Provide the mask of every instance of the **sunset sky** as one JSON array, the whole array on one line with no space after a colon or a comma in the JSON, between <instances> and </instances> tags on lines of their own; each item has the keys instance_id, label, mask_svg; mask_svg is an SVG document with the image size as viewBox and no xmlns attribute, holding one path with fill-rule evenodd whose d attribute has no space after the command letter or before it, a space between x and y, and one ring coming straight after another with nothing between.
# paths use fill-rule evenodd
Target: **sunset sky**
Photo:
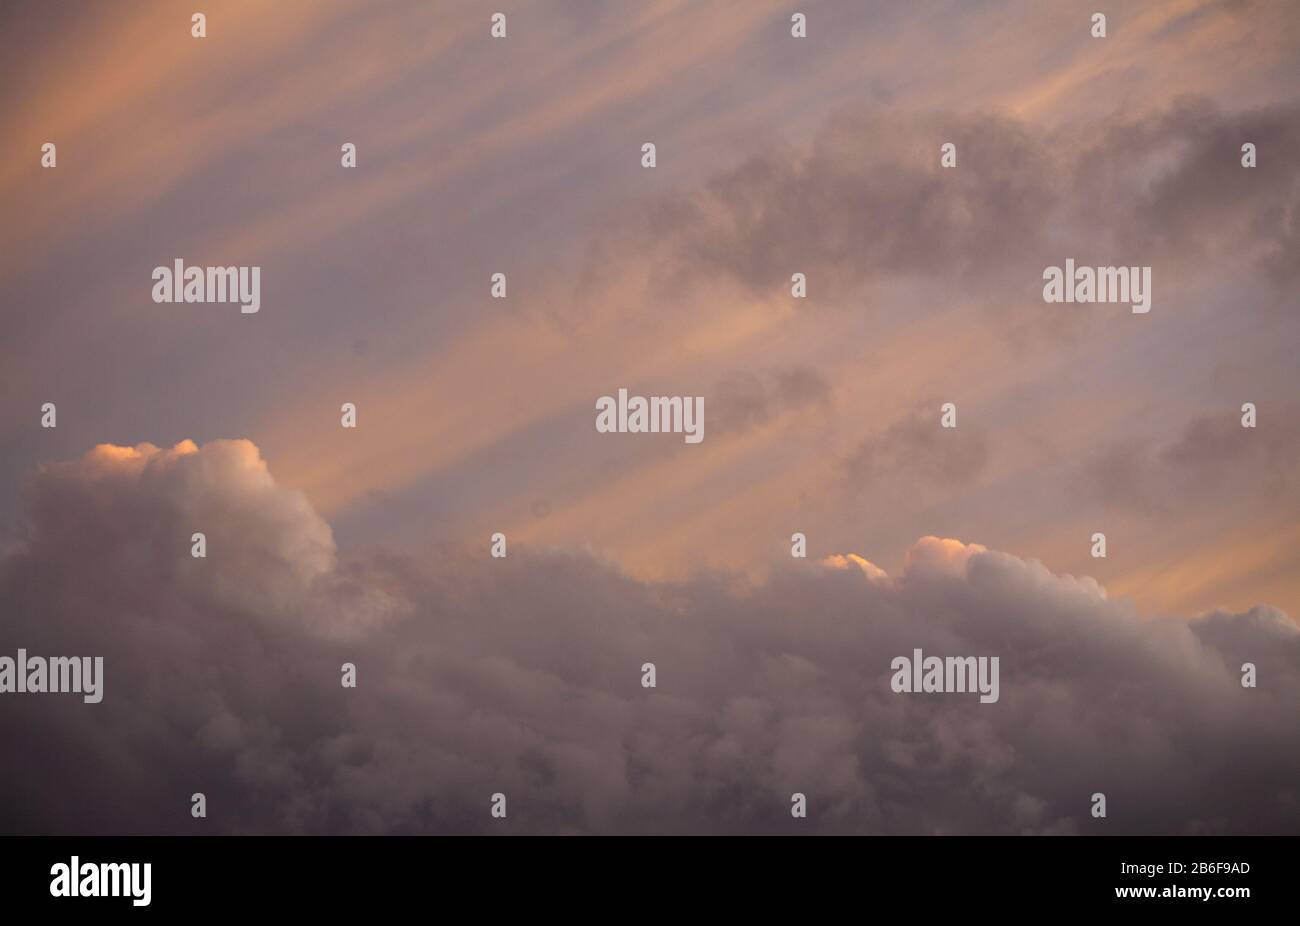
<instances>
[{"instance_id":1,"label":"sunset sky","mask_svg":"<svg viewBox=\"0 0 1300 926\"><path fill-rule=\"evenodd\" d=\"M889 565L921 534L952 535L1041 559L1055 570L1096 576L1149 611L1274 603L1300 612L1296 272L1297 105L1294 76L1300 19L1288 4L1177 1L1112 10L1107 40L1092 39L1080 3L809 3L810 40L790 40L785 2L602 4L596 2L511 4L509 39L494 42L473 4L219 3L206 41L189 41L187 5L10 5L6 38L4 74L3 236L5 504L24 471L98 444L245 437L260 446L279 482L303 490L345 543L483 543L497 529L528 544L588 547L643 575L670 576L699 563L761 572L801 530L816 554L852 551ZM593 401L623 385L652 394L704 394L710 428L706 443L595 435ZM150 302L149 271L180 256L192 263L262 265L265 307L257 316ZM1154 266L1154 311L1132 318L1123 306L1044 306L1040 270L1067 258ZM941 402L959 405L959 434L934 432ZM42 401L60 407L57 435L32 429ZM1235 431L1242 401L1260 407L1259 433ZM1089 557L1092 532L1106 531L1113 550L1104 564ZM1238 167L1240 139L1263 148L1254 173ZM60 166L43 172L33 151L57 139ZM958 144L957 173L939 174L938 146ZM500 269L511 282L505 302L488 298L488 278ZM797 305L787 283L796 270L809 275L809 299ZM358 404L358 431L337 427L341 402ZM358 169L339 168L341 142L358 145ZM640 145L656 142L660 166L640 168Z\"/></svg>"},{"instance_id":2,"label":"sunset sky","mask_svg":"<svg viewBox=\"0 0 1300 926\"><path fill-rule=\"evenodd\" d=\"M807 534L810 567L849 554L919 585L928 556L965 564L976 546L1050 600L1085 594L1159 654L1146 622L1191 622L1216 609L1268 622L1294 652L1300 601L1300 83L1300 5L1264 0L870 2L866 0L249 2L6 3L0 13L0 538L11 552L6 575L66 575L40 537L105 536L126 549L171 515L144 516L196 487L232 500L227 549L248 543L221 588L248 584L253 599L208 610L330 600L312 581L354 581L348 562L387 563L355 600L506 621L507 600L637 601L667 614L741 611L733 594L787 599L791 533ZM595 400L624 387L644 395L705 396L706 439L595 432ZM261 308L153 303L151 271L180 257L190 264L261 266ZM1082 264L1152 266L1152 306L1044 303L1042 271L1069 258ZM910 832L1000 829L982 817L893 817L885 799L873 825ZM536 575L492 592L488 537L500 530ZM30 583L5 593L56 620L119 591L89 580L62 613ZM1069 830L1050 797L1024 789L1006 799L1038 830ZM283 531L293 583L259 579L261 538ZM822 615L815 595L781 613L814 626L851 610L837 587ZM414 827L405 809L347 819L357 831ZM622 785L584 805L592 829L616 819ZM204 730L217 741L255 725L229 705ZM150 586L160 572L122 554L119 588ZM327 830L335 817L313 805L275 828ZM1263 743L1287 742L1297 715L1282 708ZM827 720L820 743L853 740L850 728ZM730 653L730 637L712 628L698 646ZM807 13L808 39L790 37L791 12ZM488 17L506 12L509 37L492 39ZM957 404L958 428L939 428L942 403ZM508 298L489 297L492 273L508 275ZM1107 12L1107 38L1089 35L1093 10ZM339 427L343 402L357 404L358 428ZM900 591L897 614L932 613ZM978 590L951 607L988 613ZM44 402L57 404L58 428L39 427ZM793 272L807 274L808 298L790 297ZM207 14L207 38L189 36L195 9ZM1240 427L1242 403L1258 406L1258 427ZM57 168L40 167L43 143L57 143ZM939 167L943 143L957 145L957 168ZM340 167L342 143L357 145L357 168ZM1094 531L1107 534L1107 558L1090 556ZM1258 167L1241 167L1244 142L1258 146ZM787 683L804 669L760 663ZM657 145L657 167L641 167L642 143ZM1254 807L1221 828L1275 813ZM916 757L901 746L886 757L904 767ZM702 680L699 702L726 709ZM568 627L569 613L524 633ZM1168 830L1157 812L1136 829ZM395 802L406 792L366 783Z\"/></svg>"}]
</instances>

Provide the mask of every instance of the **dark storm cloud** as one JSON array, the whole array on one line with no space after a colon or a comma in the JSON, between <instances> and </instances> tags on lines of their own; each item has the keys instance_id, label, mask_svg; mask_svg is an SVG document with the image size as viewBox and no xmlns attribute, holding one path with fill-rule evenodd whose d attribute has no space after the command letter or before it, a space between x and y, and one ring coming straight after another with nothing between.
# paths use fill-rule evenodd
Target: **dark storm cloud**
<instances>
[{"instance_id":1,"label":"dark storm cloud","mask_svg":"<svg viewBox=\"0 0 1300 926\"><path fill-rule=\"evenodd\" d=\"M809 564L747 591L708 576L673 586L640 583L585 555L538 554L517 546L501 561L479 552L418 562L388 553L336 558L328 526L293 492L278 488L247 441L168 451L104 449L37 474L30 485L24 543L8 552L0 572L4 651L104 656L104 701L96 706L58 695L0 695L6 762L0 766L4 832L1061 832L1292 832L1300 831L1300 633L1287 617L1267 607L1193 620L1143 620L1089 580L1055 575L1038 563L933 537L917 542L901 575ZM999 655L1002 698L989 706L963 695L900 696L889 691L890 659L918 647L933 655ZM202 528L210 537L207 560L189 557L189 533ZM792 821L788 801L795 790L808 794L809 819ZM491 820L488 800L498 790L509 798L508 820ZM1260 688L1240 688L1240 662L1257 663ZM1089 796L1107 793L1109 820L1089 818ZM207 793L209 819L190 819L189 795ZM357 664L358 688L339 687L341 662ZM657 664L658 689L639 687L642 663Z\"/></svg>"}]
</instances>

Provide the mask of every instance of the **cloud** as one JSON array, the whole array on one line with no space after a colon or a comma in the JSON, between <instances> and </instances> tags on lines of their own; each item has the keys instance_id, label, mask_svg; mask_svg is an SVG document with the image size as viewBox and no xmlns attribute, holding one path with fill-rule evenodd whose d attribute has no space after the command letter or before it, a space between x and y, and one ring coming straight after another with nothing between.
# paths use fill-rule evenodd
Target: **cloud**
<instances>
[{"instance_id":1,"label":"cloud","mask_svg":"<svg viewBox=\"0 0 1300 926\"><path fill-rule=\"evenodd\" d=\"M939 404L935 403L932 409L918 409L881 432L860 442L841 463L845 480L853 491L868 491L881 482L926 489L964 484L978 477L988 461L989 453L986 439L977 431L940 427Z\"/></svg>"},{"instance_id":2,"label":"cloud","mask_svg":"<svg viewBox=\"0 0 1300 926\"><path fill-rule=\"evenodd\" d=\"M1190 497L1202 499L1219 496L1231 499L1234 505L1251 505L1269 511L1293 505L1298 485L1294 462L1300 450L1300 406L1293 401L1264 405L1265 418L1253 429L1241 427L1241 410L1229 407L1214 415L1202 414L1189 419L1176 434L1163 443L1149 438L1110 443L1089 457L1080 471L1077 484L1091 497L1110 507L1169 518Z\"/></svg>"},{"instance_id":3,"label":"cloud","mask_svg":"<svg viewBox=\"0 0 1300 926\"><path fill-rule=\"evenodd\" d=\"M871 580L879 582L889 582L889 577L887 572L868 560L856 554L851 553L846 555L842 554L833 554L822 559L822 565L832 569L845 570L855 567Z\"/></svg>"},{"instance_id":4,"label":"cloud","mask_svg":"<svg viewBox=\"0 0 1300 926\"><path fill-rule=\"evenodd\" d=\"M592 264L607 264L620 248L637 255L651 253L656 263L651 278L670 291L721 275L754 294L787 287L794 269L808 274L810 299L848 295L865 283L904 276L966 280L1001 270L1024 251L1025 243L1040 239L1061 192L1051 149L1033 126L993 114L911 113L887 106L847 106L829 115L808 148L770 148L745 158L739 165L713 174L701 188L657 195L623 218L624 223L592 252ZM940 143L954 141L969 168L942 171L938 165Z\"/></svg>"},{"instance_id":5,"label":"cloud","mask_svg":"<svg viewBox=\"0 0 1300 926\"><path fill-rule=\"evenodd\" d=\"M649 276L662 296L676 296L720 277L753 296L781 293L795 269L808 275L810 300L859 306L861 288L901 279L980 289L993 301L1039 299L1042 268L1073 256L1085 264L1146 264L1192 277L1234 269L1261 273L1279 293L1295 275L1296 206L1300 193L1300 169L1293 158L1275 156L1300 146L1296 103L1226 113L1209 99L1187 96L1138 114L1055 129L997 112L916 111L881 105L846 105L829 114L809 146L770 146L709 177L700 187L658 194L629 209L592 247L583 289L622 253L651 261ZM1239 165L1244 140L1274 155L1249 171ZM939 167L940 144L954 142L959 164L954 170Z\"/></svg>"},{"instance_id":6,"label":"cloud","mask_svg":"<svg viewBox=\"0 0 1300 926\"><path fill-rule=\"evenodd\" d=\"M336 551L329 526L311 509L303 495L276 487L256 447L248 441L214 441L200 450L188 439L166 451L147 443L131 448L100 444L78 461L45 466L29 490L27 556L61 570L90 570L114 587L125 581L146 578L140 567L146 563L159 571L156 578L170 584L184 597L207 604L278 614L293 608L317 579L333 571ZM192 533L203 532L212 558L199 561L190 555Z\"/></svg>"},{"instance_id":7,"label":"cloud","mask_svg":"<svg viewBox=\"0 0 1300 926\"><path fill-rule=\"evenodd\" d=\"M781 413L828 406L833 391L830 383L816 370L806 366L794 366L786 368L759 372L731 371L714 384L710 397L709 412L711 434L740 433L766 424Z\"/></svg>"},{"instance_id":8,"label":"cloud","mask_svg":"<svg viewBox=\"0 0 1300 926\"><path fill-rule=\"evenodd\" d=\"M1039 563L950 539L922 538L893 577L858 556L792 567L751 588L708 574L676 584L644 584L589 556L511 547L508 559L444 550L424 561L381 551L335 552L328 527L296 494L276 485L252 443L222 440L201 446L102 448L36 473L29 486L23 539L0 563L6 647L44 655L104 655L104 702L93 706L55 695L0 696L7 760L0 769L5 832L815 832L914 833L1300 832L1300 633L1287 616L1268 607L1183 620L1145 620L1090 579L1055 575ZM902 696L889 690L889 661L918 647L933 655L999 655L1002 699L991 706L960 695ZM208 558L189 557L189 533L208 530ZM791 792L808 794L809 819L790 819ZM1089 796L1106 792L1110 818L1090 819ZM208 795L209 819L190 819L189 795ZM1240 688L1240 662L1258 665L1259 688ZM508 794L508 820L488 816L494 791ZM340 663L357 665L358 688L340 688ZM658 688L640 687L642 663L656 663Z\"/></svg>"},{"instance_id":9,"label":"cloud","mask_svg":"<svg viewBox=\"0 0 1300 926\"><path fill-rule=\"evenodd\" d=\"M1254 169L1241 168L1242 144L1250 141L1261 153L1291 151L1300 145L1300 108L1293 104L1226 114L1204 99L1185 98L1159 112L1106 129L1093 129L1097 136L1081 145L1076 170L1077 190L1104 191L1102 196L1080 199L1097 230L1113 229L1119 254L1141 255L1201 271L1239 260L1257 268L1282 289L1295 279L1298 265L1294 257L1298 245L1296 207L1300 199L1300 167L1293 158L1261 159Z\"/></svg>"}]
</instances>

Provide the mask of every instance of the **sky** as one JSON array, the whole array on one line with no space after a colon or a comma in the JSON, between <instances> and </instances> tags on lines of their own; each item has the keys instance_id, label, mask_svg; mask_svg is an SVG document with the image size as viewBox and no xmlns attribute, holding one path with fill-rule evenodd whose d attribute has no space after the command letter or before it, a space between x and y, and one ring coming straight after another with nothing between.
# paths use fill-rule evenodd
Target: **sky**
<instances>
[{"instance_id":1,"label":"sky","mask_svg":"<svg viewBox=\"0 0 1300 926\"><path fill-rule=\"evenodd\" d=\"M207 773L217 831L403 832L488 830L487 793L519 794L513 825L524 832L765 831L790 827L789 792L817 793L808 827L830 832L1095 832L1086 795L1109 787L1127 810L1106 821L1133 832L1299 831L1300 400L1295 389L1300 310L1300 7L1266 0L795 2L288 2L208 4L206 37L191 37L192 3L6 3L0 15L0 542L6 654L32 639L115 655L93 726L77 705L0 701L14 735L57 771L39 783L9 770L8 829L191 832L188 798ZM922 645L1003 657L1000 705L903 702L888 689L888 658ZM261 308L153 302L151 272L175 261L261 267ZM1152 267L1152 308L1043 302L1043 268L1066 263ZM618 392L704 397L706 435L597 433L595 400ZM89 751L129 799L66 804L78 773L65 744ZM332 687L349 654L363 680L354 693ZM647 660L661 672L652 704L637 680ZM1245 660L1262 666L1258 690L1237 684ZM190 531L206 530L209 557L191 559ZM791 558L792 533L807 536L807 560ZM791 37L792 12L807 14L807 38ZM494 532L509 539L505 560L488 554ZM356 404L357 428L340 427L341 404ZM957 406L957 428L940 428L942 404ZM495 9L507 15L507 37L489 34ZM791 297L791 274L806 274L807 298ZM1107 36L1091 36L1094 10L1107 13ZM41 428L42 404L57 406L57 428Z\"/></svg>"}]
</instances>

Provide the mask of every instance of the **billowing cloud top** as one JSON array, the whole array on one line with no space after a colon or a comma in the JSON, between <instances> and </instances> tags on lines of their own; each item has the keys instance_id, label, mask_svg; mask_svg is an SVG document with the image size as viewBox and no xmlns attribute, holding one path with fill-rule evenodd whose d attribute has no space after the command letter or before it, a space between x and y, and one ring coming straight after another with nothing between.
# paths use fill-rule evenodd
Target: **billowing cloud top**
<instances>
[{"instance_id":1,"label":"billowing cloud top","mask_svg":"<svg viewBox=\"0 0 1300 926\"><path fill-rule=\"evenodd\" d=\"M1291 619L1269 607L1183 619L1145 619L1090 579L1054 574L1039 563L952 539L921 538L894 576L853 553L776 572L759 586L708 573L672 585L641 582L596 559L511 546L506 559L449 547L421 560L378 550L337 556L328 526L296 492L277 486L251 442L218 441L202 445L98 447L78 460L44 467L28 484L22 536L0 563L5 642L35 654L104 656L104 701L93 705L55 695L0 695L7 761L0 766L0 830L8 832L183 833L647 832L1098 833L1296 832L1300 825L1300 636ZM1000 657L1000 699L991 705L960 694L900 695L890 689L890 660L920 647L927 655ZM489 817L492 793L508 795L508 820ZM808 819L790 818L791 793L808 795ZM208 818L190 818L191 793L207 795ZM1108 818L1090 817L1090 795L1107 794ZM192 532L207 534L207 558L190 556ZM1241 663L1257 666L1258 688L1241 687ZM341 663L356 664L357 688L340 686ZM655 663L657 688L640 685L645 662Z\"/></svg>"}]
</instances>

